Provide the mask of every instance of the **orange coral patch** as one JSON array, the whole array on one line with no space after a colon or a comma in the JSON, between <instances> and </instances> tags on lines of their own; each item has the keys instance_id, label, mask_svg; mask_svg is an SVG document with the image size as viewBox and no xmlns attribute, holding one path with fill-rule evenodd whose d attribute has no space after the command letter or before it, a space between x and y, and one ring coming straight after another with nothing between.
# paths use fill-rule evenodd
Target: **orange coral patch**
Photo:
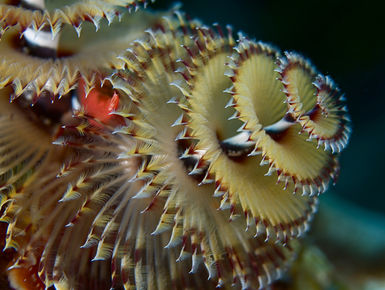
<instances>
[{"instance_id":1,"label":"orange coral patch","mask_svg":"<svg viewBox=\"0 0 385 290\"><path fill-rule=\"evenodd\" d=\"M13 288L17 289L21 289L36 290L45 289L45 285L44 284L40 279L38 275L38 267L37 265L26 268L15 268L9 271L8 278L9 276L10 283Z\"/></svg>"},{"instance_id":2,"label":"orange coral patch","mask_svg":"<svg viewBox=\"0 0 385 290\"><path fill-rule=\"evenodd\" d=\"M79 82L78 93L79 100L82 106L85 113L89 116L96 119L101 122L109 124L118 122L122 119L119 116L110 114L118 109L119 101L119 97L117 93L113 89L104 86L99 88L95 88L90 91L87 96L85 90L84 81L82 78Z\"/></svg>"}]
</instances>

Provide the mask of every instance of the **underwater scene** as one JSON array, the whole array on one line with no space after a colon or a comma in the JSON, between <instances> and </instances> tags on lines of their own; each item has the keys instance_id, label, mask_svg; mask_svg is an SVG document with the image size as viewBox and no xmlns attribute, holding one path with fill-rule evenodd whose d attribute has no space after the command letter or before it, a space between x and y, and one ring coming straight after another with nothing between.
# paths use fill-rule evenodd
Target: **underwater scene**
<instances>
[{"instance_id":1,"label":"underwater scene","mask_svg":"<svg viewBox=\"0 0 385 290\"><path fill-rule=\"evenodd\" d=\"M381 168L385 161L385 126L383 77L385 42L380 32L381 9L369 1L358 3L350 1L183 0L178 2L163 0L0 0L0 248L0 289L211 289L376 290L385 289L385 195Z\"/></svg>"}]
</instances>

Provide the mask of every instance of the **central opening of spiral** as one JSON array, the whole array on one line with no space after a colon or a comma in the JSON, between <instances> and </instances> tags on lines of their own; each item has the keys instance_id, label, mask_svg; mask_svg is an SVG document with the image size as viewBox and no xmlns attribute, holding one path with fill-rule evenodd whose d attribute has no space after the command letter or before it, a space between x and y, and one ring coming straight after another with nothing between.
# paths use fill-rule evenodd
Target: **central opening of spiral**
<instances>
[{"instance_id":1,"label":"central opening of spiral","mask_svg":"<svg viewBox=\"0 0 385 290\"><path fill-rule=\"evenodd\" d=\"M229 158L233 160L234 161L240 162L245 158L247 157L249 153L251 153L255 145L255 143L249 140L250 134L250 132L246 131L245 131L219 142L219 143L222 150L227 156Z\"/></svg>"},{"instance_id":2,"label":"central opening of spiral","mask_svg":"<svg viewBox=\"0 0 385 290\"><path fill-rule=\"evenodd\" d=\"M274 124L267 126L263 128L266 133L274 140L278 142L283 139L288 131L289 128L295 124L295 120L292 116L291 114L285 114L285 116Z\"/></svg>"}]
</instances>

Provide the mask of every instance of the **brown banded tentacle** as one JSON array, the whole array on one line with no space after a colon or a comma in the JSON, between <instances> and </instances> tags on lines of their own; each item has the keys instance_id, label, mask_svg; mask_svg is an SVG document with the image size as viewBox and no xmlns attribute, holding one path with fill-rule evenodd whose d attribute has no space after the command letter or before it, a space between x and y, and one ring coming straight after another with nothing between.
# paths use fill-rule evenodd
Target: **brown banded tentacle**
<instances>
[{"instance_id":1,"label":"brown banded tentacle","mask_svg":"<svg viewBox=\"0 0 385 290\"><path fill-rule=\"evenodd\" d=\"M207 31L202 31L202 39L189 49L191 53L186 61L186 70L189 76L187 81L177 85L185 95L186 101L182 104L186 114L186 134L197 140L194 150L202 153L200 157L208 163L208 172L214 177L216 185L214 195L221 196L220 209L230 209L230 219L235 219L239 216L244 216L247 226L254 225L256 234L284 242L303 234L315 210L314 203L315 197L305 197L292 194L284 189L285 185L276 185L278 176L274 172L273 176L265 176L266 171L259 163L263 163L262 156L248 156L251 149L255 146L248 134L240 136L238 128L245 132L242 122L233 117L237 112L229 104L227 95L224 91L231 85L231 80L225 75L227 68L225 64L232 51L232 45L221 45L227 42L210 38L212 34ZM273 122L279 120L280 116L277 112ZM294 192L294 186L288 183L290 190ZM266 114L266 119L271 117Z\"/></svg>"},{"instance_id":2,"label":"brown banded tentacle","mask_svg":"<svg viewBox=\"0 0 385 290\"><path fill-rule=\"evenodd\" d=\"M59 32L65 24L73 26L79 36L84 21L90 22L97 28L99 28L101 18L106 18L110 24L116 17L120 17L121 9L125 7L129 10L137 10L141 5L146 5L148 1L134 0L125 0L117 1L109 0L105 1L93 0L82 0L74 1L69 5L64 1L44 1L44 7L25 7L23 0L17 0L11 4L6 1L1 1L0 6L0 15L1 29L7 30L9 28L18 25L22 32L29 27L33 27L36 30L40 30L48 25L54 38Z\"/></svg>"},{"instance_id":3,"label":"brown banded tentacle","mask_svg":"<svg viewBox=\"0 0 385 290\"><path fill-rule=\"evenodd\" d=\"M313 109L317 102L316 97L316 88L313 84L317 75L317 71L310 61L298 54L293 52L285 52L285 56L280 58L277 62L278 66L277 71L280 75L280 79L284 87L283 91L287 97L287 103L289 107L289 111L295 120L304 112L308 112Z\"/></svg>"},{"instance_id":4,"label":"brown banded tentacle","mask_svg":"<svg viewBox=\"0 0 385 290\"><path fill-rule=\"evenodd\" d=\"M200 264L205 265L210 277L216 280L218 284L229 283L230 259L222 254L225 248L234 248L245 258L254 241L254 233L244 232L240 225L245 226L243 219L228 224L226 213L218 212L219 200L211 197L216 186L198 181L188 172L184 158L191 153L195 158L194 141L190 143L187 131L181 134L180 129L187 120L183 114L188 108L184 103L184 96L175 87L188 77L188 73L176 67L177 74L171 63L184 58L195 51L189 51L190 39L185 39L183 32L172 30L173 34L157 31L149 31L149 39L136 42L122 58L126 63L126 70L118 72L111 80L114 87L121 91L124 100L131 100L138 108L137 112L123 110L116 113L127 118L129 124L119 129L118 134L132 136L139 143L147 143L147 146L139 146L131 153L149 156L148 162L144 163L133 179L144 183L133 199L144 201L152 197L150 204L143 210L143 214L151 214L152 218L158 217L153 233L155 239L162 237L166 243L166 250L172 252L178 249L180 263L190 257L192 272L200 271ZM141 242L138 247L133 269L124 264L126 259L132 259L128 254L120 259L115 254L124 245L113 251L113 255L120 266L121 275L115 273L116 277L132 277L131 283L145 283L141 270L144 261L142 252L146 247ZM203 49L205 45L216 47L215 41L222 42L230 51L233 44L224 39L207 39L213 32L205 28L198 28L196 38L192 40ZM235 271L234 276L244 284L258 285L257 280L247 281L244 271L254 273L250 265L246 265ZM250 276L260 278L271 273L258 273ZM185 65L190 69L198 64L192 62ZM132 205L128 204L122 208L128 209ZM171 279L180 281L181 277L176 277ZM219 229L229 233L223 235ZM239 245L239 239L244 242ZM185 48L180 48L181 43ZM166 48L171 44L171 49ZM168 86L172 82L174 86Z\"/></svg>"},{"instance_id":5,"label":"brown banded tentacle","mask_svg":"<svg viewBox=\"0 0 385 290\"><path fill-rule=\"evenodd\" d=\"M335 156L317 148L317 142L308 139L307 134L301 134L302 128L297 115L291 104L302 95L305 102L304 106L300 105L296 107L312 108L315 103L312 80L315 73L311 65L297 55L289 54L296 61L291 64L287 64L286 70L282 67L283 60L279 58L279 53L268 45L261 43L255 43L243 37L229 64L230 70L227 74L232 79L232 87L227 91L232 95L232 99L228 104L237 110L236 117L243 121L242 131L250 133L250 140L255 141L255 147L250 155L262 155L261 165L268 165L266 174L271 175L275 171L279 182L283 182L286 188L290 183L294 184L294 192L300 191L304 194L315 195L325 191L330 181L335 178L338 164ZM289 91L296 92L296 97L288 100L285 94ZM291 79L282 77L283 71L292 71Z\"/></svg>"},{"instance_id":6,"label":"brown banded tentacle","mask_svg":"<svg viewBox=\"0 0 385 290\"><path fill-rule=\"evenodd\" d=\"M86 33L79 37L66 30L62 32L58 47L58 55L54 58L39 57L28 53L23 49L23 44L16 29L10 29L5 32L0 43L0 52L2 56L0 63L0 88L11 84L15 90L10 100L12 100L22 95L33 104L43 93L48 93L53 98L59 98L67 94L77 86L80 78L83 80L86 94L100 83L100 81L114 69L121 67L123 62L116 57L124 51L130 42L142 36L146 28L156 25L164 14L154 14L139 12L119 23L107 24L102 22L98 32L90 31L90 27L85 25ZM99 37L102 36L103 40L95 36L96 32Z\"/></svg>"},{"instance_id":7,"label":"brown banded tentacle","mask_svg":"<svg viewBox=\"0 0 385 290\"><path fill-rule=\"evenodd\" d=\"M285 92L287 96L287 102L290 110L301 125L303 131L309 135L309 139L314 139L318 142L318 146L323 145L326 150L330 150L338 153L343 150L348 141L351 130L349 125L350 121L346 108L345 101L343 96L330 77L321 75L316 73L309 61L294 53L287 53L286 58L282 58L279 70L283 84L285 85ZM307 80L306 87L299 82L298 74L302 74ZM296 85L303 89L295 90ZM309 85L311 80L312 86Z\"/></svg>"},{"instance_id":8,"label":"brown banded tentacle","mask_svg":"<svg viewBox=\"0 0 385 290\"><path fill-rule=\"evenodd\" d=\"M331 78L327 76L318 75L313 83L317 90L316 96L317 100L317 103L311 111L302 113L298 118L303 130L308 133L310 139L314 139L318 141L318 146L323 146L325 150L330 150L334 153L339 153L344 149L348 142L351 133L350 124L350 119L347 112L344 96L336 86Z\"/></svg>"},{"instance_id":9,"label":"brown banded tentacle","mask_svg":"<svg viewBox=\"0 0 385 290\"><path fill-rule=\"evenodd\" d=\"M100 276L105 284L109 280L107 262L103 265L99 262L93 264L89 261L95 253L93 249L85 249L81 251L80 247L84 242L93 217L99 210L109 192L101 192L107 187L113 188L116 173L131 174L127 171L113 170L113 166L122 161L111 157L102 145L109 145L111 130L105 135L99 127L87 123L88 127L80 124L78 128L72 124L66 127L64 131L71 131L67 135L62 132L61 141L56 142L63 144L73 144L79 151L76 156L66 154L66 158L75 160L70 164L62 166L63 154L58 154L62 151L69 152L51 144L51 137L40 138L38 142L42 148L46 138L49 146L55 153L50 155L50 159L41 166L33 175L33 181L24 186L13 198L13 202L6 210L4 218L12 222L8 228L8 245L12 246L20 244L19 257L14 266L24 268L40 266L39 275L48 287L52 284L73 285L77 283L87 285L95 279L100 268L104 274ZM130 140L124 140L125 144L116 138L114 145L129 147ZM13 117L13 123L20 123L26 116L22 115ZM79 267L74 267L74 258L80 263L75 263ZM38 139L42 135L33 131ZM87 279L89 271L94 272ZM86 148L81 148L79 144L84 144ZM89 149L95 150L90 154Z\"/></svg>"},{"instance_id":10,"label":"brown banded tentacle","mask_svg":"<svg viewBox=\"0 0 385 290\"><path fill-rule=\"evenodd\" d=\"M165 164L161 156L156 164L156 156L144 168L134 174L138 179L127 176L118 181L117 172L127 171L127 162L136 156L141 149L131 156L127 154L133 140L131 136L120 132L108 137L89 128L86 130L82 129L77 143L72 133L69 144L78 144L95 141L95 146L85 148L92 148L92 159L85 158L84 168L79 168L79 162L75 162L75 167L70 173L65 172L62 176L74 180L80 195L75 199L67 199L61 202L61 213L70 204L71 211L68 220L72 226L57 225L56 230L63 231L63 238L59 241L52 238L42 257L43 268L40 275L48 283L74 285L72 280L83 281L82 277L67 268L73 256L69 254L67 240L74 235L81 238L71 242L77 245L85 238L84 229L91 228L88 242L79 250L71 250L85 262L91 253L96 255L94 260L107 261L111 257L114 262L114 269L121 269L112 276L117 284L123 283L126 287L141 287L151 282L161 272L163 279L157 279L157 287L161 288L174 283L181 285L187 283L193 287L200 285L198 274L203 275L201 264L204 264L211 277L211 284L231 284L234 280L244 286L264 286L279 277L280 271L288 266L294 253L289 247L263 242L265 237L254 238L252 233L244 232L242 219L229 224L224 213L216 211L220 202L210 196L214 189L214 184L198 186L197 181L187 175L184 170L184 164L180 162L158 173L160 165ZM149 208L152 196L138 195L147 179L153 180L152 185L161 191L158 200ZM173 230L150 234L165 214ZM125 154L115 161L106 159L106 148L110 145L112 155L117 154L115 148L119 148ZM230 260L224 252L231 248L233 254L232 258L243 265L233 270ZM170 188L161 187L160 183L170 183ZM188 275L187 268L191 268L196 275ZM261 262L256 270L253 259ZM100 197L98 191L105 192L108 196ZM111 166L116 166L121 170L111 171ZM70 218L76 208L75 220ZM71 274L70 282L63 279ZM60 237L54 231L51 236ZM165 269L164 265L169 265L170 269ZM262 254L255 250L261 248ZM113 175L110 179L105 174ZM59 191L66 191L66 186ZM92 247L97 242L98 248ZM179 255L179 262L174 262ZM265 248L268 254L263 254ZM191 260L185 258L191 255ZM74 130L74 126L67 129ZM88 185L82 184L86 180ZM66 274L63 278L60 273ZM168 190L172 192L163 193Z\"/></svg>"},{"instance_id":11,"label":"brown banded tentacle","mask_svg":"<svg viewBox=\"0 0 385 290\"><path fill-rule=\"evenodd\" d=\"M77 129L71 125L65 129L71 131L68 138L63 132L63 140L58 143L70 145L75 143L76 150L80 150L82 159L73 159L74 165L66 165L66 170L55 170L60 173L60 177L53 182L56 186L54 195L56 203L48 205L35 203L39 216L45 216L46 220L40 221L40 228L36 231L30 244L31 249L42 240L47 240L44 246L40 263L41 267L40 275L48 285L53 284L57 285L61 284L69 286L79 283L86 285L91 282L94 276L86 278L90 265L97 272L99 268L109 269L109 261L97 262L91 262L92 258L96 255L95 261L108 260L109 243L104 243L104 248L99 251L94 247L82 247L86 241L89 229L93 226L96 217L99 212L99 220L108 220L111 212L102 209L114 193L118 193L127 188L120 186L127 185L126 181L130 179L136 167L135 158L117 159L114 147L128 148L132 145L130 139L121 140L118 135L114 138L103 133L101 128L94 127L89 123L89 128L81 130L76 136L73 131ZM104 274L100 276L104 282L110 281L109 271L104 270ZM42 198L48 192L44 192L35 199ZM75 260L79 262L74 269L73 265ZM82 143L86 145L85 148L80 147ZM110 227L109 231L113 233L114 229ZM47 190L53 190L48 185ZM109 153L107 148L113 149ZM122 162L126 167L122 168ZM41 183L35 186L43 186ZM71 238L71 243L67 242Z\"/></svg>"},{"instance_id":12,"label":"brown banded tentacle","mask_svg":"<svg viewBox=\"0 0 385 290\"><path fill-rule=\"evenodd\" d=\"M40 106L33 108L25 108L21 105L17 104L10 104L8 100L12 92L11 87L0 89L0 189L1 202L0 206L2 214L1 220L8 223L8 227L6 241L6 247L12 247L18 249L21 253L35 226L30 218L18 218L26 213L22 205L26 198L24 192L37 180L41 179L40 173L48 167L54 158L54 156L60 160L64 151L52 145L52 134L55 132L57 124L52 123L38 115L35 109Z\"/></svg>"}]
</instances>

